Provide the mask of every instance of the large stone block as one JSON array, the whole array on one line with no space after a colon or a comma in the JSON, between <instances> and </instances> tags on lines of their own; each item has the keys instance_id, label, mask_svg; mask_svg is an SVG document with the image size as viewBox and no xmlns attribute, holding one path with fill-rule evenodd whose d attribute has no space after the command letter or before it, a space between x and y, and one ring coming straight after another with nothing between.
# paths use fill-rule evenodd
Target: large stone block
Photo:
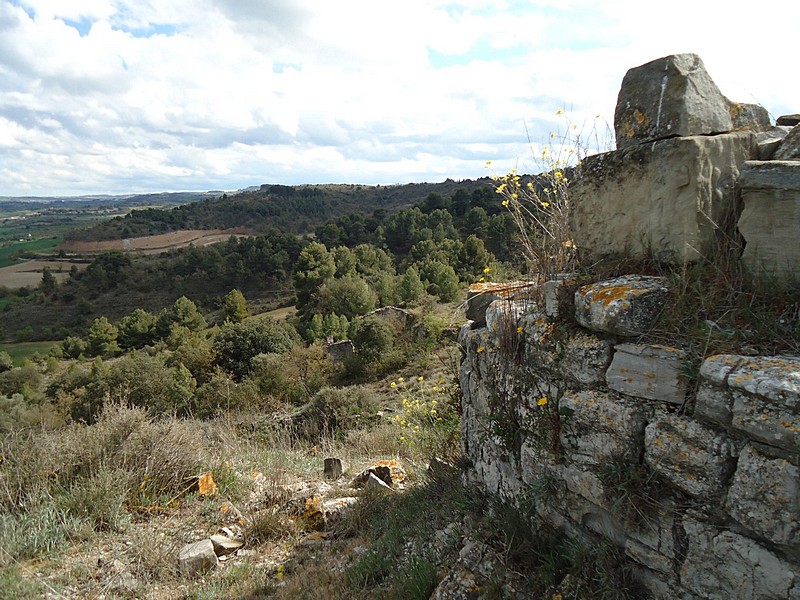
<instances>
[{"instance_id":1,"label":"large stone block","mask_svg":"<svg viewBox=\"0 0 800 600\"><path fill-rule=\"evenodd\" d=\"M688 136L730 132L733 128L729 103L708 74L700 57L695 54L678 54L661 58L628 70L623 80L617 101L614 121L617 146L621 149L638 143L677 136Z\"/></svg>"},{"instance_id":2,"label":"large stone block","mask_svg":"<svg viewBox=\"0 0 800 600\"><path fill-rule=\"evenodd\" d=\"M611 333L622 336L636 336L647 332L654 324L667 301L669 290L666 286L666 278L628 275L583 286L575 292L575 313L577 321L583 326L594 331Z\"/></svg>"},{"instance_id":3,"label":"large stone block","mask_svg":"<svg viewBox=\"0 0 800 600\"><path fill-rule=\"evenodd\" d=\"M582 251L590 256L631 255L638 257L654 256L658 259L678 263L713 256L715 236L719 227L735 221L737 204L737 183L741 164L757 156L756 134L751 132L737 132L715 136L697 136L669 139L590 157L584 161L580 176L570 187L573 209L571 220L574 239L579 240Z\"/></svg>"},{"instance_id":4,"label":"large stone block","mask_svg":"<svg viewBox=\"0 0 800 600\"><path fill-rule=\"evenodd\" d=\"M731 438L724 433L717 432L695 421L675 415L663 415L652 422L645 428L645 460L649 467L679 489L693 497L706 499L723 492L734 469L737 450Z\"/></svg>"},{"instance_id":5,"label":"large stone block","mask_svg":"<svg viewBox=\"0 0 800 600\"><path fill-rule=\"evenodd\" d=\"M749 161L743 165L740 184L744 206L738 225L746 243L742 259L743 265L753 275L773 281L780 286L797 286L800 281L800 161Z\"/></svg>"},{"instance_id":6,"label":"large stone block","mask_svg":"<svg viewBox=\"0 0 800 600\"><path fill-rule=\"evenodd\" d=\"M800 548L800 468L782 458L773 458L765 455L751 446L747 446L742 452L737 467L727 498L726 507L731 516L740 523L757 534L774 543Z\"/></svg>"},{"instance_id":7,"label":"large stone block","mask_svg":"<svg viewBox=\"0 0 800 600\"><path fill-rule=\"evenodd\" d=\"M565 418L561 429L560 440L565 455L569 461L583 465L600 465L607 461L621 459L635 460L641 453L643 434L647 416L647 409L637 402L602 392L588 391L568 392L560 399L559 407L562 411L567 410L572 414Z\"/></svg>"},{"instance_id":8,"label":"large stone block","mask_svg":"<svg viewBox=\"0 0 800 600\"><path fill-rule=\"evenodd\" d=\"M680 571L682 585L701 598L713 600L750 599L774 599L789 600L797 598L798 568L783 560L767 549L751 539L730 531L720 530L687 517L683 524L688 542L687 554Z\"/></svg>"},{"instance_id":9,"label":"large stone block","mask_svg":"<svg viewBox=\"0 0 800 600\"><path fill-rule=\"evenodd\" d=\"M700 370L700 384L696 404L695 415L741 432L754 439L773 446L796 452L800 450L800 358L794 356L752 357L733 355L718 355L707 358Z\"/></svg>"},{"instance_id":10,"label":"large stone block","mask_svg":"<svg viewBox=\"0 0 800 600\"><path fill-rule=\"evenodd\" d=\"M607 384L610 388L627 395L681 405L685 400L687 389L687 380L683 372L684 351L664 346L631 344L620 344L615 347L614 357L606 375Z\"/></svg>"}]
</instances>

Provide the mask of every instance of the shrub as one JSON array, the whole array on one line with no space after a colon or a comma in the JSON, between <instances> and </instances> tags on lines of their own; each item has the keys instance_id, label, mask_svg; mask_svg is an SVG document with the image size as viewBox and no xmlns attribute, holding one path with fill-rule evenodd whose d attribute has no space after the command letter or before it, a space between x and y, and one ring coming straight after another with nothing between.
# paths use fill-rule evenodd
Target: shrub
<instances>
[{"instance_id":1,"label":"shrub","mask_svg":"<svg viewBox=\"0 0 800 600\"><path fill-rule=\"evenodd\" d=\"M296 332L287 324L280 324L272 319L262 319L226 324L221 328L213 344L217 364L231 373L237 378L245 377L252 369L251 361L256 355L274 353L281 354L289 351L293 345Z\"/></svg>"}]
</instances>

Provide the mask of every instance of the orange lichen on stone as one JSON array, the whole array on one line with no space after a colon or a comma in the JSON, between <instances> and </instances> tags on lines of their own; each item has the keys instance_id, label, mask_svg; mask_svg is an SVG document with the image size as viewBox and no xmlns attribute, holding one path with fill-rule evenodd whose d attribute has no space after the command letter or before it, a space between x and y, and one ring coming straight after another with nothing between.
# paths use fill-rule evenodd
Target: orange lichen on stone
<instances>
[{"instance_id":1,"label":"orange lichen on stone","mask_svg":"<svg viewBox=\"0 0 800 600\"><path fill-rule=\"evenodd\" d=\"M198 477L198 493L203 496L214 496L218 491L218 487L214 480L212 473L206 473Z\"/></svg>"}]
</instances>

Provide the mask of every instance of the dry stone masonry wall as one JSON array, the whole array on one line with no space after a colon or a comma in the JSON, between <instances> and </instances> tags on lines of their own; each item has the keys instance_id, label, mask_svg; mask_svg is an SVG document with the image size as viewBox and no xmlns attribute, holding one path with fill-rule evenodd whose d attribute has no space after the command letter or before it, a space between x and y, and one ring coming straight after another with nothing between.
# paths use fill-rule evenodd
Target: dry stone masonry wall
<instances>
[{"instance_id":1,"label":"dry stone masonry wall","mask_svg":"<svg viewBox=\"0 0 800 600\"><path fill-rule=\"evenodd\" d=\"M667 280L633 275L577 287L568 277L539 286L514 284L471 289L467 323L460 332L464 451L468 462L467 480L526 511L535 523L545 523L573 537L604 540L621 548L654 598L766 598L800 600L800 356L709 356L695 374L681 348L639 342L640 334L651 328L668 298ZM800 277L800 133L795 116L785 116L773 127L762 108L730 102L718 91L697 56L679 54L631 70L622 84L615 123L620 150L588 160L574 189L575 243L591 255L652 255L679 263L709 256L722 234L733 235L737 223L746 243L743 265L754 274L795 290Z\"/></svg>"}]
</instances>

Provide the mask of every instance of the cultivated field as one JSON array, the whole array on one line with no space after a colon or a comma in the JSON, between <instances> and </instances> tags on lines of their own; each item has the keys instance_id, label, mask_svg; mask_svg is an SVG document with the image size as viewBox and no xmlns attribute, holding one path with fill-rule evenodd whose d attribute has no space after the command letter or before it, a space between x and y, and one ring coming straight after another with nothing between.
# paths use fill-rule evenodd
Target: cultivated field
<instances>
[{"instance_id":1,"label":"cultivated field","mask_svg":"<svg viewBox=\"0 0 800 600\"><path fill-rule=\"evenodd\" d=\"M70 269L74 265L80 270L86 269L88 263L76 263L68 261L42 260L28 260L23 262L6 267L0 268L0 286L4 286L10 289L16 289L27 286L33 288L40 284L42 277L42 271L45 267L49 269L59 283L61 283L68 278Z\"/></svg>"},{"instance_id":2,"label":"cultivated field","mask_svg":"<svg viewBox=\"0 0 800 600\"><path fill-rule=\"evenodd\" d=\"M150 236L117 240L111 240L91 242L83 241L67 241L58 246L57 250L63 250L68 253L83 254L97 254L116 250L121 251L133 251L145 254L154 254L171 249L184 247L189 245L204 246L225 241L232 235L241 236L241 233L230 230L185 230Z\"/></svg>"}]
</instances>

